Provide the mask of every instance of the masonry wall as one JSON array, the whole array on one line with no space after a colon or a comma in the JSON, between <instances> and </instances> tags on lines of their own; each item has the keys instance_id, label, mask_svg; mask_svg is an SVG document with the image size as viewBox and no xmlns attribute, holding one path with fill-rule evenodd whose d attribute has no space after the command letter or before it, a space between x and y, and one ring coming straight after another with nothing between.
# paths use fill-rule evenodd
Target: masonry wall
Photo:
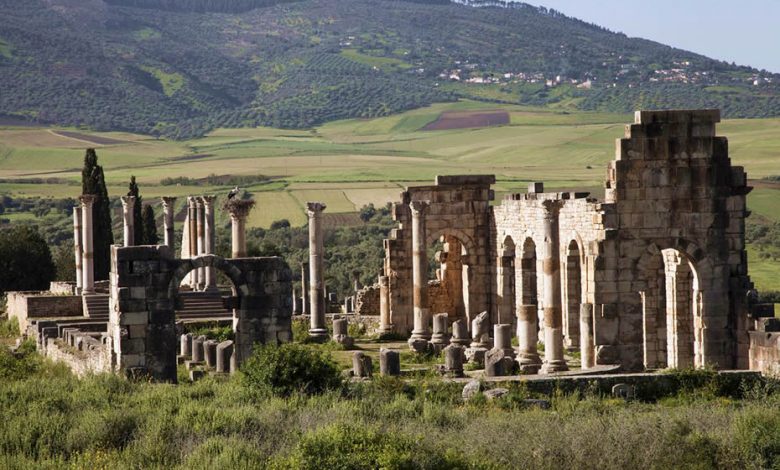
<instances>
[{"instance_id":1,"label":"masonry wall","mask_svg":"<svg viewBox=\"0 0 780 470\"><path fill-rule=\"evenodd\" d=\"M6 310L8 314L9 318L16 318L22 331L26 330L28 325L28 319L52 317L77 317L83 315L82 296L66 295L52 295L48 292L32 291L25 292L8 292L7 297Z\"/></svg>"}]
</instances>

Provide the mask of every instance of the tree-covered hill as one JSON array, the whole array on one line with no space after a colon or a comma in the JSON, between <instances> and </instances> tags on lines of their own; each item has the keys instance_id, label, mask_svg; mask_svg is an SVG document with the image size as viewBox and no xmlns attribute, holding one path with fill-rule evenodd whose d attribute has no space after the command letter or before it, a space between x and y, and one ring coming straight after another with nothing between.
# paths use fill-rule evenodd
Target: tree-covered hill
<instances>
[{"instance_id":1,"label":"tree-covered hill","mask_svg":"<svg viewBox=\"0 0 780 470\"><path fill-rule=\"evenodd\" d=\"M633 39L552 11L518 3L509 8L491 6L480 8L438 0L25 0L0 0L0 122L14 120L84 126L99 130L128 130L182 138L199 135L217 126L266 125L301 129L333 119L380 116L437 102L466 97L482 100L589 110L628 111L638 108L677 107L720 107L728 117L780 116L780 75L718 61L642 39ZM470 1L479 7L496 2Z\"/></svg>"}]
</instances>

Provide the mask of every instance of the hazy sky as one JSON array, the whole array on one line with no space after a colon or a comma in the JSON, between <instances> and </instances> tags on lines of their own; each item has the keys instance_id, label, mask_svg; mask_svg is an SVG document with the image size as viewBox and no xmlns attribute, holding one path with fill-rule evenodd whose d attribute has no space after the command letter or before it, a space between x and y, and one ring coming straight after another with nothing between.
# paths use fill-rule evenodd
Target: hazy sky
<instances>
[{"instance_id":1,"label":"hazy sky","mask_svg":"<svg viewBox=\"0 0 780 470\"><path fill-rule=\"evenodd\" d=\"M567 15L600 25L614 31L622 32L631 37L640 37L705 55L705 56L780 73L780 0L523 0L527 3L555 9Z\"/></svg>"}]
</instances>

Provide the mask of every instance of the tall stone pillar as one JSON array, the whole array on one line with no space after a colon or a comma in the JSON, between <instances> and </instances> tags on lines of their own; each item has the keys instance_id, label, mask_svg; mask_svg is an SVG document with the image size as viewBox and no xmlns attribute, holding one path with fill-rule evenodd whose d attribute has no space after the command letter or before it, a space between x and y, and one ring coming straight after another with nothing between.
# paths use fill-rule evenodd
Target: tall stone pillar
<instances>
[{"instance_id":1,"label":"tall stone pillar","mask_svg":"<svg viewBox=\"0 0 780 470\"><path fill-rule=\"evenodd\" d=\"M215 221L214 204L217 196L209 195L202 197L204 209L204 254L215 254L216 235L215 232ZM208 291L217 291L216 275L216 271L214 267L207 267L205 270L205 289Z\"/></svg>"},{"instance_id":2,"label":"tall stone pillar","mask_svg":"<svg viewBox=\"0 0 780 470\"><path fill-rule=\"evenodd\" d=\"M74 231L74 248L75 258L76 280L76 294L80 295L82 290L83 280L82 257L82 235L81 212L81 207L74 207L73 216L74 221L73 225Z\"/></svg>"},{"instance_id":3,"label":"tall stone pillar","mask_svg":"<svg viewBox=\"0 0 780 470\"><path fill-rule=\"evenodd\" d=\"M204 207L205 205L202 197L196 197L196 213L197 247L197 256L199 257L205 254L205 211ZM205 290L206 272L206 268L198 268L198 290Z\"/></svg>"},{"instance_id":4,"label":"tall stone pillar","mask_svg":"<svg viewBox=\"0 0 780 470\"><path fill-rule=\"evenodd\" d=\"M80 197L82 213L82 268L83 272L82 287L82 294L87 295L95 294L94 279L94 263L93 220L93 205L97 196L86 194Z\"/></svg>"},{"instance_id":5,"label":"tall stone pillar","mask_svg":"<svg viewBox=\"0 0 780 470\"><path fill-rule=\"evenodd\" d=\"M135 246L134 233L134 209L136 201L136 196L122 196L121 199L123 210L123 225L124 247Z\"/></svg>"},{"instance_id":6,"label":"tall stone pillar","mask_svg":"<svg viewBox=\"0 0 780 470\"><path fill-rule=\"evenodd\" d=\"M393 331L393 326L390 314L390 297L389 276L379 276L380 296L380 320L379 333L389 333Z\"/></svg>"},{"instance_id":7,"label":"tall stone pillar","mask_svg":"<svg viewBox=\"0 0 780 470\"><path fill-rule=\"evenodd\" d=\"M164 214L163 218L165 231L164 238L164 242L171 250L175 252L174 221L174 217L176 197L162 197L162 205Z\"/></svg>"},{"instance_id":8,"label":"tall stone pillar","mask_svg":"<svg viewBox=\"0 0 780 470\"><path fill-rule=\"evenodd\" d=\"M306 315L311 312L309 297L309 292L310 288L309 283L309 263L304 261L301 265L301 280L302 314Z\"/></svg>"},{"instance_id":9,"label":"tall stone pillar","mask_svg":"<svg viewBox=\"0 0 780 470\"><path fill-rule=\"evenodd\" d=\"M429 324L431 320L428 307L428 270L427 247L425 219L425 212L430 203L426 201L411 201L410 205L412 217L412 264L413 286L413 310L414 326L409 342L410 347L415 350L426 347L431 335ZM422 346L424 342L426 346Z\"/></svg>"},{"instance_id":10,"label":"tall stone pillar","mask_svg":"<svg viewBox=\"0 0 780 470\"><path fill-rule=\"evenodd\" d=\"M504 255L499 257L498 262L501 284L500 288L501 296L499 304L498 315L496 324L501 324L514 322L516 315L514 311L515 307L515 290L514 279L515 275L514 264L514 255Z\"/></svg>"},{"instance_id":11,"label":"tall stone pillar","mask_svg":"<svg viewBox=\"0 0 780 470\"><path fill-rule=\"evenodd\" d=\"M322 223L322 213L326 207L323 203L316 202L307 203L309 223L309 264L310 304L310 326L309 335L316 340L323 341L327 340L328 335L325 320L324 261Z\"/></svg>"},{"instance_id":12,"label":"tall stone pillar","mask_svg":"<svg viewBox=\"0 0 780 470\"><path fill-rule=\"evenodd\" d=\"M197 257L198 250L197 249L197 198L192 196L187 197L188 207L188 226L187 228L189 236L189 257L193 258ZM199 279L199 269L194 269L189 273L190 279L189 285L194 290L198 289Z\"/></svg>"},{"instance_id":13,"label":"tall stone pillar","mask_svg":"<svg viewBox=\"0 0 780 470\"><path fill-rule=\"evenodd\" d=\"M247 256L246 239L246 220L255 202L254 200L238 200L234 199L229 202L226 207L230 214L231 220L231 245L232 243L231 254L232 258L242 258Z\"/></svg>"},{"instance_id":14,"label":"tall stone pillar","mask_svg":"<svg viewBox=\"0 0 780 470\"><path fill-rule=\"evenodd\" d=\"M543 293L544 325L545 329L545 360L542 368L543 372L548 373L568 370L564 357L562 326L562 305L561 292L559 236L558 217L562 201L554 200L547 200L542 203L545 209L544 216Z\"/></svg>"}]
</instances>

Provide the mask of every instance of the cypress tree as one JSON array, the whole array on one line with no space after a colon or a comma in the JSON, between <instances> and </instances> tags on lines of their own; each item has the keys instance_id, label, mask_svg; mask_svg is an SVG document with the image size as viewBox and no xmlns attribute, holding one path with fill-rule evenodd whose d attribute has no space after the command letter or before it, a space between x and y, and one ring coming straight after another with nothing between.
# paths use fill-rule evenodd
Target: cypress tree
<instances>
[{"instance_id":1,"label":"cypress tree","mask_svg":"<svg viewBox=\"0 0 780 470\"><path fill-rule=\"evenodd\" d=\"M107 280L110 268L110 247L113 242L110 201L105 183L103 168L97 164L97 155L94 149L87 149L82 172L82 193L95 195L96 199L93 206L93 233L94 255L94 270L95 280Z\"/></svg>"},{"instance_id":2,"label":"cypress tree","mask_svg":"<svg viewBox=\"0 0 780 470\"><path fill-rule=\"evenodd\" d=\"M132 196L136 197L133 216L134 228L134 239L136 245L142 245L151 244L145 237L143 228L142 205L142 199L139 192L139 188L136 182L135 176L131 176L129 186L128 196Z\"/></svg>"},{"instance_id":3,"label":"cypress tree","mask_svg":"<svg viewBox=\"0 0 780 470\"><path fill-rule=\"evenodd\" d=\"M151 245L157 245L159 242L157 231L155 214L152 205L146 205L143 210L143 230L144 244Z\"/></svg>"}]
</instances>

